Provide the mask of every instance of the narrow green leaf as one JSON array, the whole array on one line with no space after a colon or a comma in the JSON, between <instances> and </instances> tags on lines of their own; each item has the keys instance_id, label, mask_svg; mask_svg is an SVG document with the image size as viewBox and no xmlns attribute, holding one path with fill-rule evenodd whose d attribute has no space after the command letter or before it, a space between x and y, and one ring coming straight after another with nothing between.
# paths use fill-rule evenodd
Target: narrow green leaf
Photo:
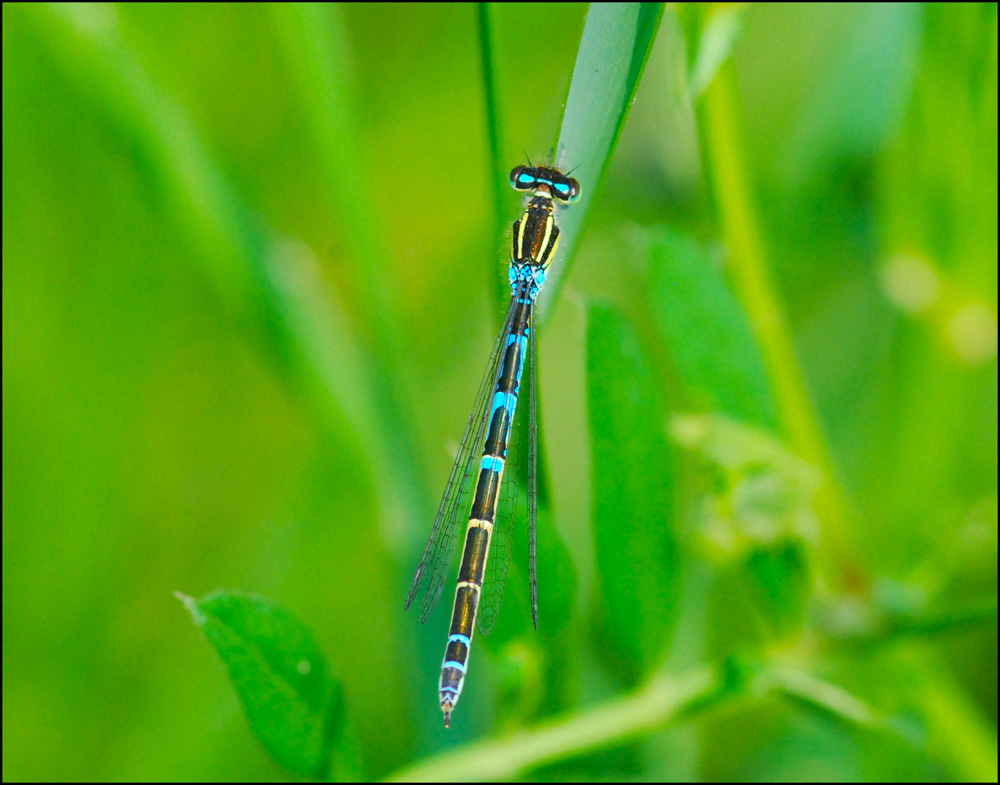
<instances>
[{"instance_id":1,"label":"narrow green leaf","mask_svg":"<svg viewBox=\"0 0 1000 785\"><path fill-rule=\"evenodd\" d=\"M39 31L59 69L122 137L122 145L136 156L150 188L163 198L165 211L193 250L186 262L207 281L238 325L262 343L331 433L350 432L363 447L385 507L395 510L420 509L416 499L423 491L414 474L420 463L408 458L413 448L390 386L382 381L389 372L363 350L361 337L340 309L332 307L326 289L319 285L318 261L309 247L283 238L251 209L225 175L198 130L168 93L146 73L123 41L114 6L33 4L18 9ZM299 54L300 77L315 91L336 80L333 53L324 51L314 74L308 69L308 54ZM307 8L296 7L280 17L286 25L300 25L299 32L317 49L321 21ZM329 98L310 120L318 134L323 127L319 111L337 113ZM327 167L334 167L333 153L326 152ZM382 347L397 344L391 337L382 341ZM379 466L396 466L395 470L378 472ZM370 310L379 311L384 304L374 303Z\"/></svg>"},{"instance_id":2,"label":"narrow green leaf","mask_svg":"<svg viewBox=\"0 0 1000 785\"><path fill-rule=\"evenodd\" d=\"M328 774L332 750L342 734L344 710L340 685L331 672L325 657L304 625L288 611L258 598L230 592L216 592L200 600L177 594L199 625L227 668L242 702L252 729L276 761L292 774L321 779Z\"/></svg>"},{"instance_id":3,"label":"narrow green leaf","mask_svg":"<svg viewBox=\"0 0 1000 785\"><path fill-rule=\"evenodd\" d=\"M276 39L289 70L290 86L297 94L297 107L312 138L318 164L335 217L348 263L342 267L350 277L351 300L360 307L371 343L368 351L358 354L355 359L367 384L366 393L378 412L382 430L377 439L386 446L379 456L379 465L388 467L387 474L393 477L382 493L388 504L401 510L418 509L424 489L415 474L419 462L414 459L410 417L405 414L408 386L405 328L399 318L403 311L397 297L400 288L389 278L383 239L388 233L373 204L370 168L362 149L362 139L350 66L351 52L339 9L335 4L276 3L268 5ZM303 338L312 339L317 328L310 324ZM369 449L380 450L378 443L369 442Z\"/></svg>"},{"instance_id":4,"label":"narrow green leaf","mask_svg":"<svg viewBox=\"0 0 1000 785\"><path fill-rule=\"evenodd\" d=\"M506 187L505 183L510 164L504 160L501 150L504 134L500 106L499 85L497 69L497 40L498 16L493 3L481 2L477 4L477 21L479 34L487 134L490 152L490 181L492 185L492 213L494 236L499 237L509 227L505 225ZM490 290L494 298L494 307L498 314L503 311L503 307L509 295L510 286L505 266L497 265L495 280Z\"/></svg>"},{"instance_id":5,"label":"narrow green leaf","mask_svg":"<svg viewBox=\"0 0 1000 785\"><path fill-rule=\"evenodd\" d=\"M706 407L742 422L770 429L777 428L776 408L764 363L745 312L725 280L721 270L696 241L663 229L654 229L644 235L647 244L649 297L653 319L661 338L674 360L680 377L691 396Z\"/></svg>"},{"instance_id":6,"label":"narrow green leaf","mask_svg":"<svg viewBox=\"0 0 1000 785\"><path fill-rule=\"evenodd\" d=\"M745 4L683 4L679 10L686 35L689 67L688 87L691 100L697 99L711 82L723 62L728 58L741 31L742 17L746 8Z\"/></svg>"},{"instance_id":7,"label":"narrow green leaf","mask_svg":"<svg viewBox=\"0 0 1000 785\"><path fill-rule=\"evenodd\" d=\"M673 477L671 455L663 427L664 413L658 400L656 381L633 330L616 311L596 306L589 313L587 337L587 388L592 457L593 523L601 589L607 615L608 651L632 677L656 664L663 655L668 631L676 610L678 553L673 524Z\"/></svg>"},{"instance_id":8,"label":"narrow green leaf","mask_svg":"<svg viewBox=\"0 0 1000 785\"><path fill-rule=\"evenodd\" d=\"M549 301L554 301L579 239L587 215L598 191L640 80L662 15L662 3L593 3L590 7L580 44L556 148L556 164L572 169L582 185L580 201L560 215L561 241L560 259L549 274L549 284L539 303L543 313Z\"/></svg>"},{"instance_id":9,"label":"narrow green leaf","mask_svg":"<svg viewBox=\"0 0 1000 785\"><path fill-rule=\"evenodd\" d=\"M394 363L399 360L402 326L395 321L401 310L393 300L398 290L388 278L382 238L387 234L373 205L370 172L361 149L361 135L350 63L352 58L340 11L336 5L304 3L271 3L268 7L276 41L289 72L290 89L297 93L296 109L302 114L305 127L313 141L316 159L339 229L338 237L348 262L343 268L351 276L352 298L360 305L379 351L370 360L376 364L375 373L397 373Z\"/></svg>"}]
</instances>

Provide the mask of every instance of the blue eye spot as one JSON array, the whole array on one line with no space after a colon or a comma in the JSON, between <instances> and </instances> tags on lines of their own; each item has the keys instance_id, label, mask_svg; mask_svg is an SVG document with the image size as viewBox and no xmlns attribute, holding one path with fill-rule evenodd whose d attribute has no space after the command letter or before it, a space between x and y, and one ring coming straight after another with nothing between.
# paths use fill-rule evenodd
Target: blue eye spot
<instances>
[{"instance_id":1,"label":"blue eye spot","mask_svg":"<svg viewBox=\"0 0 1000 785\"><path fill-rule=\"evenodd\" d=\"M518 177L518 183L526 185L534 182L534 178L530 174L522 172Z\"/></svg>"},{"instance_id":2,"label":"blue eye spot","mask_svg":"<svg viewBox=\"0 0 1000 785\"><path fill-rule=\"evenodd\" d=\"M554 186L555 190L561 195L569 194L570 190L568 184L563 183L559 183Z\"/></svg>"}]
</instances>

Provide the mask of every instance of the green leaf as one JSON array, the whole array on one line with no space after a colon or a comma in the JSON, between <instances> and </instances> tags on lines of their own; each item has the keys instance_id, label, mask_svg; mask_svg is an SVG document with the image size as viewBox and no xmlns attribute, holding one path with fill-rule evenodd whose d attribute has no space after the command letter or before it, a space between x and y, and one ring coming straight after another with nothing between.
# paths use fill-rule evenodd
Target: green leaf
<instances>
[{"instance_id":1,"label":"green leaf","mask_svg":"<svg viewBox=\"0 0 1000 785\"><path fill-rule=\"evenodd\" d=\"M753 600L763 616L777 635L788 635L798 630L804 621L808 601L811 595L811 570L806 550L802 541L789 539L752 551L746 561L746 568Z\"/></svg>"},{"instance_id":2,"label":"green leaf","mask_svg":"<svg viewBox=\"0 0 1000 785\"><path fill-rule=\"evenodd\" d=\"M643 236L647 244L649 297L653 319L661 339L673 358L679 375L689 394L707 407L740 421L771 429L777 427L777 414L764 363L745 312L725 280L719 267L696 241L663 229L654 229Z\"/></svg>"},{"instance_id":3,"label":"green leaf","mask_svg":"<svg viewBox=\"0 0 1000 785\"><path fill-rule=\"evenodd\" d=\"M673 524L673 475L671 455L663 425L663 410L658 399L656 381L633 330L616 311L594 306L589 314L587 336L587 388L592 457L593 519L598 569L607 618L609 652L621 660L627 674L633 677L658 663L664 652L668 630L676 611L678 553Z\"/></svg>"},{"instance_id":4,"label":"green leaf","mask_svg":"<svg viewBox=\"0 0 1000 785\"><path fill-rule=\"evenodd\" d=\"M292 774L320 779L328 775L332 750L342 734L344 709L340 685L331 672L325 657L304 625L288 611L255 597L220 590L199 600L177 593L228 669L252 728L274 759Z\"/></svg>"},{"instance_id":5,"label":"green leaf","mask_svg":"<svg viewBox=\"0 0 1000 785\"><path fill-rule=\"evenodd\" d=\"M541 678L536 690L539 704L538 714L548 715L576 704L575 671L565 666L566 641L577 639L580 619L566 610L577 607L579 580L570 552L554 523L550 505L539 509L538 538L539 625L536 638L540 654L544 657Z\"/></svg>"}]
</instances>

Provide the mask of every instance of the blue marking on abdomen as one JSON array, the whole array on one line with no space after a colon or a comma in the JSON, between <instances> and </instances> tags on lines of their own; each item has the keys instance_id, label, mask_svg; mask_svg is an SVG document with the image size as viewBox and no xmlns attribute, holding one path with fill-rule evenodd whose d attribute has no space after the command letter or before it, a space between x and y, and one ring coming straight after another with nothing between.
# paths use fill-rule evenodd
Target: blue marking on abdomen
<instances>
[{"instance_id":1,"label":"blue marking on abdomen","mask_svg":"<svg viewBox=\"0 0 1000 785\"><path fill-rule=\"evenodd\" d=\"M518 392L507 393L497 392L494 397L490 417L492 419L498 409L502 407L506 409L512 418L516 407ZM521 370L519 367L519 375Z\"/></svg>"},{"instance_id":2,"label":"blue marking on abdomen","mask_svg":"<svg viewBox=\"0 0 1000 785\"><path fill-rule=\"evenodd\" d=\"M443 663L442 668L452 668L458 670L464 674L466 671L466 666L463 664L456 661L447 661Z\"/></svg>"},{"instance_id":3,"label":"blue marking on abdomen","mask_svg":"<svg viewBox=\"0 0 1000 785\"><path fill-rule=\"evenodd\" d=\"M506 346L509 346L516 342L518 343L522 357L527 349L527 337L531 330L526 330L523 335L513 334L508 335Z\"/></svg>"},{"instance_id":4,"label":"blue marking on abdomen","mask_svg":"<svg viewBox=\"0 0 1000 785\"><path fill-rule=\"evenodd\" d=\"M464 635L460 634L454 634L449 636L448 642L456 641L464 643L466 646L470 646L471 642L470 638Z\"/></svg>"},{"instance_id":5,"label":"blue marking on abdomen","mask_svg":"<svg viewBox=\"0 0 1000 785\"><path fill-rule=\"evenodd\" d=\"M506 402L507 394L502 392L496 392L494 398L491 410L491 419L497 410L502 407L506 407Z\"/></svg>"},{"instance_id":6,"label":"blue marking on abdomen","mask_svg":"<svg viewBox=\"0 0 1000 785\"><path fill-rule=\"evenodd\" d=\"M503 457L488 455L483 458L481 465L481 469L494 471L498 473L502 470L504 459Z\"/></svg>"}]
</instances>

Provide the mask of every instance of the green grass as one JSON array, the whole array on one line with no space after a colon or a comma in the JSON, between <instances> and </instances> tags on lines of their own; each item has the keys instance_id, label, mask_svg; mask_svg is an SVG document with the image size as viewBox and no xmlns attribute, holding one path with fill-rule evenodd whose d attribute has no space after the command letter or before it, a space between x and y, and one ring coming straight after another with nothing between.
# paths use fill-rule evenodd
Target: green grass
<instances>
[{"instance_id":1,"label":"green grass","mask_svg":"<svg viewBox=\"0 0 1000 785\"><path fill-rule=\"evenodd\" d=\"M3 291L4 375L4 779L44 780L360 778L595 780L996 780L997 392L997 13L994 5L757 6L645 5L348 6L4 6ZM435 690L448 609L423 624L401 608L502 310L509 226L520 205L502 179L526 154L575 168L585 197L559 216L564 237L542 308L539 632L531 630L524 537L519 535L498 628L478 642L452 730L443 730Z\"/></svg>"}]
</instances>

